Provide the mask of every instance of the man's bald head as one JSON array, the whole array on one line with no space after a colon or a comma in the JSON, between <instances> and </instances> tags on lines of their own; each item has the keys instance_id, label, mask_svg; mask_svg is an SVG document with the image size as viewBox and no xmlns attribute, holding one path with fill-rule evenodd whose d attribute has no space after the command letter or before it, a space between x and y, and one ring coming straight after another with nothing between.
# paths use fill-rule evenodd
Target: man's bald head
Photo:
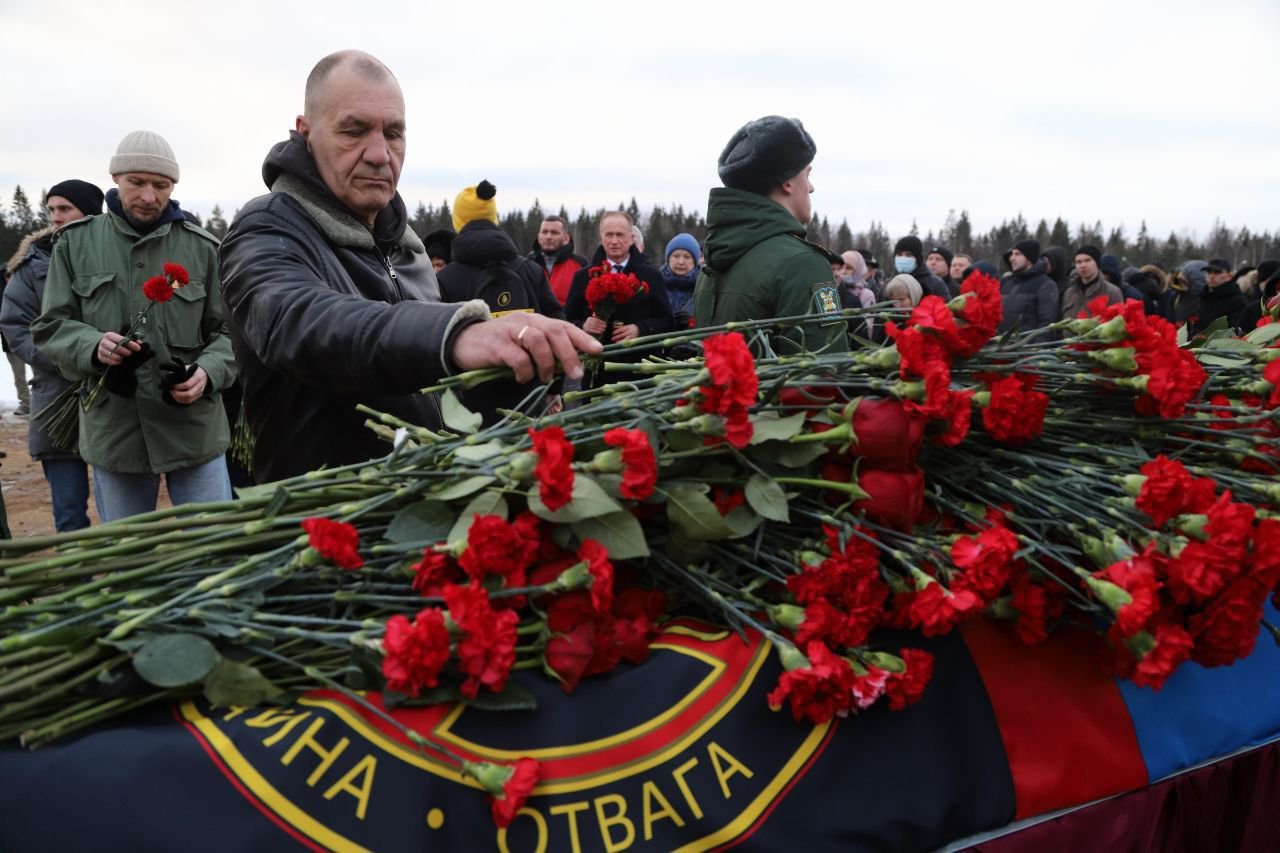
<instances>
[{"instance_id":1,"label":"man's bald head","mask_svg":"<svg viewBox=\"0 0 1280 853\"><path fill-rule=\"evenodd\" d=\"M336 70L341 69L370 82L380 82L388 80L395 82L398 89L398 82L388 67L371 55L359 50L344 50L330 54L323 58L315 65L307 78L304 99L304 115L313 120L318 117L323 109L325 98L326 83Z\"/></svg>"},{"instance_id":2,"label":"man's bald head","mask_svg":"<svg viewBox=\"0 0 1280 853\"><path fill-rule=\"evenodd\" d=\"M371 227L379 212L394 200L405 152L406 121L403 94L392 73L378 60L359 51L343 51L324 58L316 65L307 82L305 114L296 117L296 130L305 140L320 177L337 198Z\"/></svg>"}]
</instances>

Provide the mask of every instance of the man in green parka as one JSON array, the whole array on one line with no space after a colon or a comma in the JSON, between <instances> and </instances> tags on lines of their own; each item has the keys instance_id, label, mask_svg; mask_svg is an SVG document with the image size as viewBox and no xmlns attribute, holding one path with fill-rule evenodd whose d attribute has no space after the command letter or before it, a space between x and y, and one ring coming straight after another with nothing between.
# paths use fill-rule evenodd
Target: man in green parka
<instances>
[{"instance_id":1,"label":"man in green parka","mask_svg":"<svg viewBox=\"0 0 1280 853\"><path fill-rule=\"evenodd\" d=\"M82 458L93 466L95 498L100 518L105 522L155 509L162 473L174 504L228 500L232 496L225 460L230 433L219 393L235 380L236 370L231 344L222 316L216 238L190 222L171 195L180 173L171 148L159 134L138 130L124 137L109 165L116 187L106 194L107 213L66 225L55 240L40 316L30 326L35 344L69 380L86 380L79 417L79 447ZM144 282L164 276L165 288L144 290ZM145 320L129 338L123 333L146 310Z\"/></svg>"},{"instance_id":2,"label":"man in green parka","mask_svg":"<svg viewBox=\"0 0 1280 853\"><path fill-rule=\"evenodd\" d=\"M831 264L841 259L806 239L804 225L812 217L810 171L817 146L799 120L770 115L747 123L734 134L718 160L718 173L725 187L710 190L705 264L694 289L695 325L703 327L738 321L812 314L812 320L788 329L770 341L778 355L846 349L845 322Z\"/></svg>"}]
</instances>

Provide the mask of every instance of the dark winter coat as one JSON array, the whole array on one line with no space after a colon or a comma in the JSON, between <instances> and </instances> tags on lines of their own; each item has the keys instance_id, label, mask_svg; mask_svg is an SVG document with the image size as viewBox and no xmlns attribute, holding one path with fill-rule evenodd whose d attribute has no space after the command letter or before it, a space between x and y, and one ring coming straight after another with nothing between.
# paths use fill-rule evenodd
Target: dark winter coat
<instances>
[{"instance_id":1,"label":"dark winter coat","mask_svg":"<svg viewBox=\"0 0 1280 853\"><path fill-rule=\"evenodd\" d=\"M34 344L30 330L31 323L40 315L43 294L50 261L54 228L50 226L27 236L8 263L8 270L12 276L4 291L3 304L0 308L0 331L11 344L12 351L32 368L31 391L31 417L28 432L29 455L35 460L68 459L80 458L75 452L58 449L47 432L40 427L34 415L49 405L59 395L74 384L60 375L51 361Z\"/></svg>"},{"instance_id":2,"label":"dark winter coat","mask_svg":"<svg viewBox=\"0 0 1280 853\"><path fill-rule=\"evenodd\" d=\"M1042 252L1042 258L1046 259L1047 265L1046 274L1053 279L1061 294L1067 290L1071 278L1074 274L1073 262L1066 249L1058 246L1051 246Z\"/></svg>"},{"instance_id":3,"label":"dark winter coat","mask_svg":"<svg viewBox=\"0 0 1280 853\"><path fill-rule=\"evenodd\" d=\"M1169 288L1163 295L1161 303L1161 315L1177 326L1189 322L1194 329L1199 314L1202 296L1207 289L1207 280L1204 270L1207 264L1204 260L1186 261L1170 278Z\"/></svg>"},{"instance_id":4,"label":"dark winter coat","mask_svg":"<svg viewBox=\"0 0 1280 853\"><path fill-rule=\"evenodd\" d=\"M255 438L253 469L257 482L280 479L317 468L358 462L385 455L391 447L366 427L358 403L429 428L439 425L438 402L416 391L453 371L448 356L454 335L468 323L487 317L489 311L481 300L451 306L440 304L438 285L425 249L410 227L400 195L378 215L372 230L346 208L323 183L302 137L295 132L268 153L262 175L271 192L245 204L222 242L223 293L236 352L242 371L245 413Z\"/></svg>"},{"instance_id":5,"label":"dark winter coat","mask_svg":"<svg viewBox=\"0 0 1280 853\"><path fill-rule=\"evenodd\" d=\"M1024 271L1010 274L1003 279L1001 286L1003 301L1003 318L998 329L999 334L1012 330L1027 331L1044 328L1058 320L1060 296L1056 283L1039 268L1033 267Z\"/></svg>"},{"instance_id":6,"label":"dark winter coat","mask_svg":"<svg viewBox=\"0 0 1280 853\"><path fill-rule=\"evenodd\" d=\"M745 320L765 320L778 317L813 315L814 320L776 335L771 343L778 354L793 354L802 350L831 352L847 350L846 321L839 314L839 299L830 265L841 258L804 239L805 229L787 209L766 196L738 189L715 187L709 193L705 263L695 288L696 325L703 327ZM836 309L828 317L817 301L828 294Z\"/></svg>"},{"instance_id":7,"label":"dark winter coat","mask_svg":"<svg viewBox=\"0 0 1280 853\"><path fill-rule=\"evenodd\" d=\"M573 252L573 243L569 242L558 250L553 257L551 269L547 269L546 256L537 245L526 257L536 263L550 280L551 291L562 306L566 303L573 278L577 271L587 266L588 262L586 258Z\"/></svg>"},{"instance_id":8,"label":"dark winter coat","mask_svg":"<svg viewBox=\"0 0 1280 853\"><path fill-rule=\"evenodd\" d=\"M483 299L494 316L515 312L537 313L564 320L563 308L554 295L544 269L532 260L520 256L514 243L497 225L486 220L476 220L466 225L452 241L451 252L452 261L437 274L442 300L449 303ZM460 392L459 396L467 407L482 414L486 425L494 424L501 418L496 409L516 409L528 394L541 385L537 381L521 384L511 380L495 380Z\"/></svg>"},{"instance_id":9,"label":"dark winter coat","mask_svg":"<svg viewBox=\"0 0 1280 853\"><path fill-rule=\"evenodd\" d=\"M944 279L930 272L926 265L918 264L911 274L918 280L925 295L935 295L948 302L953 296L959 294L958 284L954 295Z\"/></svg>"},{"instance_id":10,"label":"dark winter coat","mask_svg":"<svg viewBox=\"0 0 1280 853\"><path fill-rule=\"evenodd\" d=\"M1240 289L1236 281L1228 281L1216 287L1207 287L1201 297L1198 321L1189 325L1189 332L1193 334L1205 329L1220 318L1225 318L1229 329L1238 329L1242 327L1250 307L1249 300Z\"/></svg>"},{"instance_id":11,"label":"dark winter coat","mask_svg":"<svg viewBox=\"0 0 1280 853\"><path fill-rule=\"evenodd\" d=\"M649 286L648 293L639 294L619 306L612 318L614 325L636 324L642 337L671 331L674 326L673 315L664 280L660 272L633 246L630 251L630 258L624 271L633 274ZM592 313L587 303L586 294L591 266L578 271L574 276L565 310L566 319L580 327ZM598 247L590 264L596 267L606 259L603 247ZM644 358L644 353L637 353L632 360ZM614 358L625 359L625 355L620 354Z\"/></svg>"}]
</instances>

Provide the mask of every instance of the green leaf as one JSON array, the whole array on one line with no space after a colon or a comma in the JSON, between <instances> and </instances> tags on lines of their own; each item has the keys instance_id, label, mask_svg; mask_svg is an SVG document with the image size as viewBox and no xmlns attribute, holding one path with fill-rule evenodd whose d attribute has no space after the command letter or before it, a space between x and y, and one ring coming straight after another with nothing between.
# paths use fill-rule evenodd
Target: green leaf
<instances>
[{"instance_id":1,"label":"green leaf","mask_svg":"<svg viewBox=\"0 0 1280 853\"><path fill-rule=\"evenodd\" d=\"M1260 348L1257 344L1247 340L1242 340L1228 335L1216 337L1208 341L1206 345L1207 349L1254 353Z\"/></svg>"},{"instance_id":2,"label":"green leaf","mask_svg":"<svg viewBox=\"0 0 1280 853\"><path fill-rule=\"evenodd\" d=\"M597 517L621 511L623 507L612 498L607 493L592 477L578 472L575 476L570 500L568 504L553 512L546 507L539 494L539 486L536 482L530 487L527 497L529 510L542 519L555 523L573 523L583 519Z\"/></svg>"},{"instance_id":3,"label":"green leaf","mask_svg":"<svg viewBox=\"0 0 1280 853\"><path fill-rule=\"evenodd\" d=\"M502 453L507 449L507 445L498 439L480 444L461 446L454 451L454 456L467 461L480 462Z\"/></svg>"},{"instance_id":4,"label":"green leaf","mask_svg":"<svg viewBox=\"0 0 1280 853\"><path fill-rule=\"evenodd\" d=\"M628 511L623 511L593 518L584 519L573 524L573 531L581 539L594 539L606 548L611 559L625 559L646 557L650 553L643 530L634 515Z\"/></svg>"},{"instance_id":5,"label":"green leaf","mask_svg":"<svg viewBox=\"0 0 1280 853\"><path fill-rule=\"evenodd\" d=\"M668 500L667 505L668 515L672 523L693 540L710 541L731 538L733 533L713 503L702 490L692 486L676 485L666 490Z\"/></svg>"},{"instance_id":6,"label":"green leaf","mask_svg":"<svg viewBox=\"0 0 1280 853\"><path fill-rule=\"evenodd\" d=\"M775 412L763 412L750 417L754 428L749 444L756 445L772 440L788 440L800 433L803 429L806 417L806 412L799 412L793 415L781 417Z\"/></svg>"},{"instance_id":7,"label":"green leaf","mask_svg":"<svg viewBox=\"0 0 1280 853\"><path fill-rule=\"evenodd\" d=\"M704 446L704 436L693 432L680 430L670 430L665 435L665 441L672 450L679 451L697 449Z\"/></svg>"},{"instance_id":8,"label":"green leaf","mask_svg":"<svg viewBox=\"0 0 1280 853\"><path fill-rule=\"evenodd\" d=\"M446 540L451 546L465 541L476 516L481 515L498 515L504 519L508 518L509 512L507 504L500 492L490 491L481 494L472 499L457 517L448 532Z\"/></svg>"},{"instance_id":9,"label":"green leaf","mask_svg":"<svg viewBox=\"0 0 1280 853\"><path fill-rule=\"evenodd\" d=\"M249 664L224 659L217 664L204 680L204 696L216 707L239 706L252 706L257 705L279 695L282 691L268 680L257 668Z\"/></svg>"},{"instance_id":10,"label":"green leaf","mask_svg":"<svg viewBox=\"0 0 1280 853\"><path fill-rule=\"evenodd\" d=\"M775 454L771 453L765 461L773 462L788 468L803 468L809 465L827 452L828 447L820 442L809 443L785 446Z\"/></svg>"},{"instance_id":11,"label":"green leaf","mask_svg":"<svg viewBox=\"0 0 1280 853\"><path fill-rule=\"evenodd\" d=\"M273 519L283 510L289 501L290 495L289 490L280 485L276 490L264 511L264 519Z\"/></svg>"},{"instance_id":12,"label":"green leaf","mask_svg":"<svg viewBox=\"0 0 1280 853\"><path fill-rule=\"evenodd\" d=\"M733 532L733 538L741 538L754 533L764 519L748 506L738 506L724 517L727 524Z\"/></svg>"},{"instance_id":13,"label":"green leaf","mask_svg":"<svg viewBox=\"0 0 1280 853\"><path fill-rule=\"evenodd\" d=\"M1242 367L1249 364L1249 360L1210 353L1202 351L1197 354L1197 360L1203 364L1212 366L1228 368Z\"/></svg>"},{"instance_id":14,"label":"green leaf","mask_svg":"<svg viewBox=\"0 0 1280 853\"><path fill-rule=\"evenodd\" d=\"M396 514L388 525L385 535L386 539L395 543L418 542L436 542L445 540L457 519L456 512L445 503L438 500L427 499L404 508Z\"/></svg>"},{"instance_id":15,"label":"green leaf","mask_svg":"<svg viewBox=\"0 0 1280 853\"><path fill-rule=\"evenodd\" d=\"M1272 322L1265 326L1258 327L1246 335L1246 340L1260 346L1265 346L1280 337L1280 323Z\"/></svg>"},{"instance_id":16,"label":"green leaf","mask_svg":"<svg viewBox=\"0 0 1280 853\"><path fill-rule=\"evenodd\" d=\"M164 688L180 687L198 683L208 675L219 662L220 656L215 648L206 638L192 634L180 633L160 636L153 638L135 653L132 660L135 672L151 685Z\"/></svg>"},{"instance_id":17,"label":"green leaf","mask_svg":"<svg viewBox=\"0 0 1280 853\"><path fill-rule=\"evenodd\" d=\"M430 495L430 499L441 501L453 500L471 495L494 482L496 478L491 476L477 475L454 481L443 489Z\"/></svg>"},{"instance_id":18,"label":"green leaf","mask_svg":"<svg viewBox=\"0 0 1280 853\"><path fill-rule=\"evenodd\" d=\"M469 706L480 710L491 711L531 710L537 709L537 700L534 694L526 688L512 681L508 681L504 689L498 693L482 692L473 699L467 701Z\"/></svg>"},{"instance_id":19,"label":"green leaf","mask_svg":"<svg viewBox=\"0 0 1280 853\"><path fill-rule=\"evenodd\" d=\"M281 487L274 483L267 484L239 487L234 489L237 498L243 501L273 497Z\"/></svg>"},{"instance_id":20,"label":"green leaf","mask_svg":"<svg viewBox=\"0 0 1280 853\"><path fill-rule=\"evenodd\" d=\"M748 502L755 511L764 518L785 523L789 521L789 509L787 497L782 487L775 481L757 472L749 479L745 489L745 495Z\"/></svg>"},{"instance_id":21,"label":"green leaf","mask_svg":"<svg viewBox=\"0 0 1280 853\"><path fill-rule=\"evenodd\" d=\"M440 400L444 424L453 430L462 433L469 434L477 432L481 425L483 420L482 416L478 413L473 412L463 405L451 389L446 389Z\"/></svg>"}]
</instances>

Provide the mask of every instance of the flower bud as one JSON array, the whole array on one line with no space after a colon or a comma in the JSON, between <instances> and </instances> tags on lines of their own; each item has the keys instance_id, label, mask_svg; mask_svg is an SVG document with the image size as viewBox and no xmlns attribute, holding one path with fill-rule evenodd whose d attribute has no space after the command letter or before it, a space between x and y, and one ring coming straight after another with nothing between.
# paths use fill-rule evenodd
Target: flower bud
<instances>
[{"instance_id":1,"label":"flower bud","mask_svg":"<svg viewBox=\"0 0 1280 853\"><path fill-rule=\"evenodd\" d=\"M769 617L776 626L795 632L805 621L805 608L792 604L776 604L768 606L767 611Z\"/></svg>"},{"instance_id":2,"label":"flower bud","mask_svg":"<svg viewBox=\"0 0 1280 853\"><path fill-rule=\"evenodd\" d=\"M1110 581L1090 576L1086 580L1086 584L1096 597L1113 612L1117 612L1123 607L1131 603L1134 599L1130 593L1118 585Z\"/></svg>"},{"instance_id":3,"label":"flower bud","mask_svg":"<svg viewBox=\"0 0 1280 853\"><path fill-rule=\"evenodd\" d=\"M1141 492L1143 486L1148 478L1144 475L1138 474L1131 474L1123 476L1123 486L1125 493L1132 497L1136 498Z\"/></svg>"},{"instance_id":4,"label":"flower bud","mask_svg":"<svg viewBox=\"0 0 1280 853\"><path fill-rule=\"evenodd\" d=\"M1096 326L1083 335L1090 340L1099 340L1109 343L1115 343L1129 339L1124 315L1118 315L1102 324Z\"/></svg>"},{"instance_id":5,"label":"flower bud","mask_svg":"<svg viewBox=\"0 0 1280 853\"><path fill-rule=\"evenodd\" d=\"M1135 349L1131 347L1122 347L1110 349L1089 351L1085 354L1090 358L1117 372L1128 373L1134 373L1139 369L1135 356Z\"/></svg>"}]
</instances>

